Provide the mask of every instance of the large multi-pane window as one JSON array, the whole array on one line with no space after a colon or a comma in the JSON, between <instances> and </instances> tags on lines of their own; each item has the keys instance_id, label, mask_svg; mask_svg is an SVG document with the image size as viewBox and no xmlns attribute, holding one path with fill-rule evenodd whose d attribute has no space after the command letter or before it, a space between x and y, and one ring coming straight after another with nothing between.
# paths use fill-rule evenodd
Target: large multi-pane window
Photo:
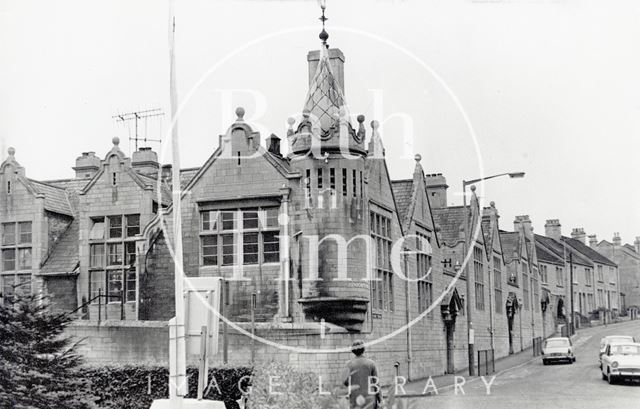
<instances>
[{"instance_id":1,"label":"large multi-pane window","mask_svg":"<svg viewBox=\"0 0 640 409\"><path fill-rule=\"evenodd\" d=\"M586 285L592 285L592 270L589 268L585 268L585 279Z\"/></svg>"},{"instance_id":2,"label":"large multi-pane window","mask_svg":"<svg viewBox=\"0 0 640 409\"><path fill-rule=\"evenodd\" d=\"M483 250L478 247L474 247L474 260L473 264L474 270L475 287L475 291L476 309L480 310L484 310L485 306L484 299L484 282L483 259Z\"/></svg>"},{"instance_id":3,"label":"large multi-pane window","mask_svg":"<svg viewBox=\"0 0 640 409\"><path fill-rule=\"evenodd\" d=\"M2 223L1 258L2 262L0 266L2 291L3 297L5 303L10 303L16 295L26 295L31 293L31 272L25 273L23 272L32 268L32 222L12 222L12 223Z\"/></svg>"},{"instance_id":4,"label":"large multi-pane window","mask_svg":"<svg viewBox=\"0 0 640 409\"><path fill-rule=\"evenodd\" d=\"M200 238L201 242L201 266L228 266L240 264L248 265L266 263L275 263L280 261L279 225L278 221L279 207L266 207L264 208L250 208L226 210L206 210L201 212Z\"/></svg>"},{"instance_id":5,"label":"large multi-pane window","mask_svg":"<svg viewBox=\"0 0 640 409\"><path fill-rule=\"evenodd\" d=\"M391 239L390 224L390 219L375 212L370 212L370 227L372 240L375 244L374 277L372 281L372 296L373 301L372 305L374 309L386 311L394 311L394 298L393 277L390 260L392 243Z\"/></svg>"},{"instance_id":6,"label":"large multi-pane window","mask_svg":"<svg viewBox=\"0 0 640 409\"><path fill-rule=\"evenodd\" d=\"M597 267L598 281L603 282L604 282L603 266L601 265L597 265Z\"/></svg>"},{"instance_id":7,"label":"large multi-pane window","mask_svg":"<svg viewBox=\"0 0 640 409\"><path fill-rule=\"evenodd\" d=\"M91 219L91 229L89 235L89 271L90 275L89 286L90 298L93 303L104 302L97 297L101 295L106 296L106 301L112 303L126 302L135 302L136 298L136 242L140 233L140 214L130 214L128 215L114 215L102 217L95 217Z\"/></svg>"},{"instance_id":8,"label":"large multi-pane window","mask_svg":"<svg viewBox=\"0 0 640 409\"><path fill-rule=\"evenodd\" d=\"M432 302L433 294L432 273L431 275L432 258L430 242L430 237L420 233L416 233L416 254L417 270L418 304L418 311L421 312L427 310L430 306Z\"/></svg>"},{"instance_id":9,"label":"large multi-pane window","mask_svg":"<svg viewBox=\"0 0 640 409\"><path fill-rule=\"evenodd\" d=\"M494 288L495 300L495 310L498 314L502 312L502 259L498 256L494 256L493 259Z\"/></svg>"}]
</instances>

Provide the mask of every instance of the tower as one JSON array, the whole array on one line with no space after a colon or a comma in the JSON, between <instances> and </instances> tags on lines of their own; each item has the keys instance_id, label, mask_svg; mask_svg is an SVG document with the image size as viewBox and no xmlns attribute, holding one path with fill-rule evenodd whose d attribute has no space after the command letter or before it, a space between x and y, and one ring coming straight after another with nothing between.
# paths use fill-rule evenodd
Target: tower
<instances>
[{"instance_id":1,"label":"tower","mask_svg":"<svg viewBox=\"0 0 640 409\"><path fill-rule=\"evenodd\" d=\"M302 174L302 181L298 194L298 228L304 238L301 266L303 274L301 305L307 319L324 320L354 331L360 331L365 320L370 291L368 277L371 249L366 208L365 165L367 154L365 143L364 115L356 117L359 124L357 132L352 126L344 94L342 81L344 56L339 49L330 49L326 43L328 35L324 28L324 10L323 6L323 29L319 36L322 42L319 52L310 52L308 58L310 74L309 89L300 121L290 118L288 135L290 164Z\"/></svg>"}]
</instances>

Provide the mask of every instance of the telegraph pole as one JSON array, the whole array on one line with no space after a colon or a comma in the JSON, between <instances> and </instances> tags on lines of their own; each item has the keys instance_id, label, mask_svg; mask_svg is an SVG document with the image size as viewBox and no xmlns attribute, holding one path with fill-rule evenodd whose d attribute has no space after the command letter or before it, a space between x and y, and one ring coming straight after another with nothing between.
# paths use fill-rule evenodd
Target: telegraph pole
<instances>
[{"instance_id":1,"label":"telegraph pole","mask_svg":"<svg viewBox=\"0 0 640 409\"><path fill-rule=\"evenodd\" d=\"M569 258L570 280L570 291L571 313L571 334L572 336L575 332L575 326L574 319L575 321L574 304L574 291L573 287L574 283L573 270L573 265L572 254L570 251Z\"/></svg>"}]
</instances>

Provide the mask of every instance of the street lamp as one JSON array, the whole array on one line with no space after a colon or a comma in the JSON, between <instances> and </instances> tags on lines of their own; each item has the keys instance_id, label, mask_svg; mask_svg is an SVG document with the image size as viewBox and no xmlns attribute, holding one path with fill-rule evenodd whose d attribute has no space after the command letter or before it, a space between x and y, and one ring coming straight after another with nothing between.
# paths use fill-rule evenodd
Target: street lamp
<instances>
[{"instance_id":1,"label":"street lamp","mask_svg":"<svg viewBox=\"0 0 640 409\"><path fill-rule=\"evenodd\" d=\"M468 266L468 262L464 262L465 275L466 279L466 300L468 336L468 359L469 375L474 377L475 373L474 344L474 333L472 319L473 309L471 305L471 284ZM523 178L526 172L511 172L509 173L503 173L479 178L467 181L463 180L462 184L463 188L463 207L465 214L465 220L463 228L464 237L463 252L465 259L469 260L470 241L467 232L469 221L469 211L467 211L466 196L466 187L475 183L503 176L508 176L511 178ZM493 323L491 323L491 335L493 338ZM475 192L475 186L471 186L471 191ZM489 309L491 315L492 313L492 307L490 304ZM488 277L491 278L491 273Z\"/></svg>"}]
</instances>

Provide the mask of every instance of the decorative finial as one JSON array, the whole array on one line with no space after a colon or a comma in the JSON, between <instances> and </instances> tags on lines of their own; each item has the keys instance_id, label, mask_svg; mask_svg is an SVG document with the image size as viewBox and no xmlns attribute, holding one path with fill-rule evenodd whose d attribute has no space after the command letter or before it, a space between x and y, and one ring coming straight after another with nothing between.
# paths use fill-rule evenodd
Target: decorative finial
<instances>
[{"instance_id":1,"label":"decorative finial","mask_svg":"<svg viewBox=\"0 0 640 409\"><path fill-rule=\"evenodd\" d=\"M476 188L475 184L474 186L473 184L470 188L471 192L475 192Z\"/></svg>"},{"instance_id":2,"label":"decorative finial","mask_svg":"<svg viewBox=\"0 0 640 409\"><path fill-rule=\"evenodd\" d=\"M13 157L15 154L15 148L13 147L9 147L7 151L9 155L9 156Z\"/></svg>"},{"instance_id":3,"label":"decorative finial","mask_svg":"<svg viewBox=\"0 0 640 409\"><path fill-rule=\"evenodd\" d=\"M372 122L371 120L371 126L374 131L378 129L379 126L379 122L377 120L373 120Z\"/></svg>"},{"instance_id":4,"label":"decorative finial","mask_svg":"<svg viewBox=\"0 0 640 409\"><path fill-rule=\"evenodd\" d=\"M112 142L114 146L118 146L120 142L119 136L118 138L117 136L112 138Z\"/></svg>"},{"instance_id":5,"label":"decorative finial","mask_svg":"<svg viewBox=\"0 0 640 409\"><path fill-rule=\"evenodd\" d=\"M357 116L357 122L359 123L357 135L360 140L360 141L364 141L366 134L365 125L364 127L365 116L361 114Z\"/></svg>"},{"instance_id":6,"label":"decorative finial","mask_svg":"<svg viewBox=\"0 0 640 409\"><path fill-rule=\"evenodd\" d=\"M329 36L325 29L325 23L328 19L325 15L326 4L326 0L319 0L319 4L321 8L322 12L322 16L319 18L322 22L322 30L320 34L319 33L319 37L325 47L328 48L327 41L329 37Z\"/></svg>"},{"instance_id":7,"label":"decorative finial","mask_svg":"<svg viewBox=\"0 0 640 409\"><path fill-rule=\"evenodd\" d=\"M237 121L243 121L243 118L245 114L245 111L243 107L237 107L235 111L237 117Z\"/></svg>"},{"instance_id":8,"label":"decorative finial","mask_svg":"<svg viewBox=\"0 0 640 409\"><path fill-rule=\"evenodd\" d=\"M420 162L422 158L420 154L418 153L419 154L415 154L414 159L415 161L419 163Z\"/></svg>"},{"instance_id":9,"label":"decorative finial","mask_svg":"<svg viewBox=\"0 0 640 409\"><path fill-rule=\"evenodd\" d=\"M293 126L295 123L295 118L291 117L290 116L287 120L288 127L287 134L289 136L293 135L294 133Z\"/></svg>"},{"instance_id":10,"label":"decorative finial","mask_svg":"<svg viewBox=\"0 0 640 409\"><path fill-rule=\"evenodd\" d=\"M490 202L490 207L495 208L495 202L493 201Z\"/></svg>"}]
</instances>

